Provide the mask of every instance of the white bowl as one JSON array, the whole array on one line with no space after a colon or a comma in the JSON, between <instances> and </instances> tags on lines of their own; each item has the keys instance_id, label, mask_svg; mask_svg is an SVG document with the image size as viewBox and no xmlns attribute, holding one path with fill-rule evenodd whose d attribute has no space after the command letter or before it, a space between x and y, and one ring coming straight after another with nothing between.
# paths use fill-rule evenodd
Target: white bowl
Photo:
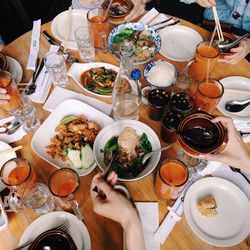
<instances>
[{"instance_id":1,"label":"white bowl","mask_svg":"<svg viewBox=\"0 0 250 250\"><path fill-rule=\"evenodd\" d=\"M140 136L143 132L147 134L148 139L152 146L152 150L160 149L161 145L159 139L155 132L151 128L145 124L141 122L133 120L119 120L110 124L101 130L97 136L93 148L95 161L103 172L107 167L104 163L104 155L101 151L104 147L108 140L114 136L118 136L125 127L130 127L136 130L137 134ZM143 178L150 174L156 167L160 159L161 153L156 153L150 158L149 162L144 170L140 174L135 177L131 178L118 178L118 180L123 181L135 181Z\"/></svg>"}]
</instances>

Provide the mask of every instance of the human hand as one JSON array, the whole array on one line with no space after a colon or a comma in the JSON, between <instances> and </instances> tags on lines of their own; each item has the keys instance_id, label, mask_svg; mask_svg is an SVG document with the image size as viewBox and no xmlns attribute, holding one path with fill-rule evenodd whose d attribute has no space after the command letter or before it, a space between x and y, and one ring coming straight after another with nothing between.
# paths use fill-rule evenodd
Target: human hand
<instances>
[{"instance_id":1,"label":"human hand","mask_svg":"<svg viewBox=\"0 0 250 250\"><path fill-rule=\"evenodd\" d=\"M196 3L203 7L208 8L214 6L216 6L216 0L196 0Z\"/></svg>"},{"instance_id":2,"label":"human hand","mask_svg":"<svg viewBox=\"0 0 250 250\"><path fill-rule=\"evenodd\" d=\"M131 0L131 2L132 2L134 6L132 10L129 15L126 16L125 19L126 22L129 22L135 19L141 15L145 12L145 3L149 1L147 0Z\"/></svg>"},{"instance_id":3,"label":"human hand","mask_svg":"<svg viewBox=\"0 0 250 250\"><path fill-rule=\"evenodd\" d=\"M9 101L10 97L7 93L6 95L6 90L2 88L0 88L0 105L4 105L8 104L8 99Z\"/></svg>"},{"instance_id":4,"label":"human hand","mask_svg":"<svg viewBox=\"0 0 250 250\"><path fill-rule=\"evenodd\" d=\"M107 179L107 183L102 177L101 172L94 176L91 186L91 196L93 203L93 208L96 213L103 216L111 219L121 224L123 228L126 228L132 221L137 219L137 215L136 211L132 205L127 198L112 188L117 182L117 175L115 172L111 172ZM105 194L106 198L104 201L93 189L96 186Z\"/></svg>"},{"instance_id":5,"label":"human hand","mask_svg":"<svg viewBox=\"0 0 250 250\"><path fill-rule=\"evenodd\" d=\"M227 117L217 117L211 121L215 122L213 123L221 122L222 124L227 130L228 141L224 151L217 154L208 154L200 155L200 157L209 160L217 161L225 163L235 168L239 168L248 172L250 172L250 155L240 135L236 129L231 118Z\"/></svg>"},{"instance_id":6,"label":"human hand","mask_svg":"<svg viewBox=\"0 0 250 250\"><path fill-rule=\"evenodd\" d=\"M230 64L234 64L241 60L241 59L245 58L245 57L249 52L250 54L250 39L245 39L243 40L242 40L237 48L233 48L229 51L233 53L234 54L224 56L223 59L220 59L219 62Z\"/></svg>"}]
</instances>

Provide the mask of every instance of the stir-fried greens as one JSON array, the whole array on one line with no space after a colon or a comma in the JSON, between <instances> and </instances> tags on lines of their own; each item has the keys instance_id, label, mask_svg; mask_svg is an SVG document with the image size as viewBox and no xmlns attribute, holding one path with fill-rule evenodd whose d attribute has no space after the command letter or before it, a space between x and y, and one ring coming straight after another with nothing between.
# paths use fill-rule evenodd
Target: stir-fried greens
<instances>
[{"instance_id":1,"label":"stir-fried greens","mask_svg":"<svg viewBox=\"0 0 250 250\"><path fill-rule=\"evenodd\" d=\"M110 69L106 69L105 67L101 67L97 68L92 68L89 70L82 73L80 78L82 83L85 88L92 92L103 95L110 95L112 92L113 87L115 79L117 74L114 70Z\"/></svg>"},{"instance_id":2,"label":"stir-fried greens","mask_svg":"<svg viewBox=\"0 0 250 250\"><path fill-rule=\"evenodd\" d=\"M138 142L135 148L135 156L131 158L121 147L120 143L119 142L119 137L116 136L109 139L109 140L101 151L102 152L104 153L104 163L107 165L115 154L118 152L118 156L114 161L112 165L112 169L117 173L120 178L126 178L135 177L139 174L144 170L148 163L148 161L144 164L142 164L142 159L144 155L152 151L152 146L145 132L140 136L138 136ZM130 142L133 143L130 139L132 138L129 138Z\"/></svg>"},{"instance_id":3,"label":"stir-fried greens","mask_svg":"<svg viewBox=\"0 0 250 250\"><path fill-rule=\"evenodd\" d=\"M112 49L114 53L117 57L120 57L120 48L121 44L125 42L129 42L133 43L134 47L134 61L137 62L141 62L147 60L153 56L157 46L155 41L150 31L140 31L134 30L130 28L126 28L121 31L121 32L114 36L112 44Z\"/></svg>"}]
</instances>

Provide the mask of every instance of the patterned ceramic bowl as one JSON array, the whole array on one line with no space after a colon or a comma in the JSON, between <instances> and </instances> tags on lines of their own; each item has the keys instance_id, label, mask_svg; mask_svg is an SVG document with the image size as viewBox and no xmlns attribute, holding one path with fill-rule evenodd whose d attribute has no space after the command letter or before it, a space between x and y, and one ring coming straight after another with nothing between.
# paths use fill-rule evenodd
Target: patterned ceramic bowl
<instances>
[{"instance_id":1,"label":"patterned ceramic bowl","mask_svg":"<svg viewBox=\"0 0 250 250\"><path fill-rule=\"evenodd\" d=\"M152 28L147 25L140 23L125 23L127 24L122 24L115 28L111 31L108 37L108 49L115 55L118 60L120 59L120 47L122 43L127 42L131 42L134 46L134 63L138 65L139 64L143 64L147 62L153 58L159 51L161 46L161 39L158 33Z\"/></svg>"}]
</instances>

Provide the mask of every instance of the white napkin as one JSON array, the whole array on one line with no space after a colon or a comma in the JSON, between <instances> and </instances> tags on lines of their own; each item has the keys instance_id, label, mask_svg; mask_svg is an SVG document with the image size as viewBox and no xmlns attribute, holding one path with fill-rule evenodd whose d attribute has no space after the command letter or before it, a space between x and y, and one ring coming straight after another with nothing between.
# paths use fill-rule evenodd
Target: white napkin
<instances>
[{"instance_id":1,"label":"white napkin","mask_svg":"<svg viewBox=\"0 0 250 250\"><path fill-rule=\"evenodd\" d=\"M148 250L160 250L160 246L159 242L155 241L153 237L153 234L159 225L158 210L158 203L156 202L135 202L135 204L139 212L139 215L141 219L143 228L144 237L146 248Z\"/></svg>"},{"instance_id":2,"label":"white napkin","mask_svg":"<svg viewBox=\"0 0 250 250\"><path fill-rule=\"evenodd\" d=\"M39 44L40 38L41 20L40 18L39 20L35 21L33 21L33 25L31 41L30 46L30 54L28 60L28 62L26 68L28 70L35 70L36 62L38 56L40 43Z\"/></svg>"},{"instance_id":3,"label":"white napkin","mask_svg":"<svg viewBox=\"0 0 250 250\"><path fill-rule=\"evenodd\" d=\"M239 130L243 132L250 132L250 120L248 121L242 121L234 119L233 121L235 126L237 130ZM250 142L250 135L243 135L242 138L245 143Z\"/></svg>"},{"instance_id":4,"label":"white napkin","mask_svg":"<svg viewBox=\"0 0 250 250\"><path fill-rule=\"evenodd\" d=\"M22 139L23 136L27 134L26 133L24 129L23 129L21 125L20 128L14 133L10 135L2 134L0 134L0 140L5 142L7 143L11 143L19 140ZM8 122L14 119L14 118L12 115L11 117L5 118L0 120L0 126L7 122Z\"/></svg>"},{"instance_id":5,"label":"white napkin","mask_svg":"<svg viewBox=\"0 0 250 250\"><path fill-rule=\"evenodd\" d=\"M50 77L48 72L47 71L45 66L44 66L39 75L36 81L36 90L33 94L29 95L27 95L28 98L34 102L39 103L44 103L48 95L50 88L51 88L52 80ZM50 49L48 53L57 52L59 48L59 46L51 45ZM23 91L23 95L25 95L25 91ZM31 78L30 82L30 84L32 80ZM28 89L28 86L27 87Z\"/></svg>"},{"instance_id":6,"label":"white napkin","mask_svg":"<svg viewBox=\"0 0 250 250\"><path fill-rule=\"evenodd\" d=\"M138 21L144 24L151 25L151 26L157 23L160 22L164 21L170 18L170 17L164 14L160 13L154 8L153 8ZM172 19L168 22L162 24L156 25L154 27L154 29L156 29L171 23L172 22L174 22L174 20Z\"/></svg>"},{"instance_id":7,"label":"white napkin","mask_svg":"<svg viewBox=\"0 0 250 250\"><path fill-rule=\"evenodd\" d=\"M247 196L250 200L250 186L243 176L241 174L233 172L227 165L214 161L210 161L205 168L201 165L199 169L198 167L197 173L194 177L189 180L186 186L172 207L172 208L168 207L170 211L165 218L160 226L156 231L154 235L155 240L160 242L162 244L164 243L174 226L180 219L183 212L183 205L185 194L189 187L196 181L206 175L211 174L216 177L218 177L229 180L239 187Z\"/></svg>"},{"instance_id":8,"label":"white napkin","mask_svg":"<svg viewBox=\"0 0 250 250\"><path fill-rule=\"evenodd\" d=\"M49 111L52 112L59 104L68 99L75 99L83 102L95 108L108 115L110 115L112 110L112 105L106 103L91 97L86 96L63 88L55 87L51 94L46 102L43 107L44 109Z\"/></svg>"}]
</instances>

